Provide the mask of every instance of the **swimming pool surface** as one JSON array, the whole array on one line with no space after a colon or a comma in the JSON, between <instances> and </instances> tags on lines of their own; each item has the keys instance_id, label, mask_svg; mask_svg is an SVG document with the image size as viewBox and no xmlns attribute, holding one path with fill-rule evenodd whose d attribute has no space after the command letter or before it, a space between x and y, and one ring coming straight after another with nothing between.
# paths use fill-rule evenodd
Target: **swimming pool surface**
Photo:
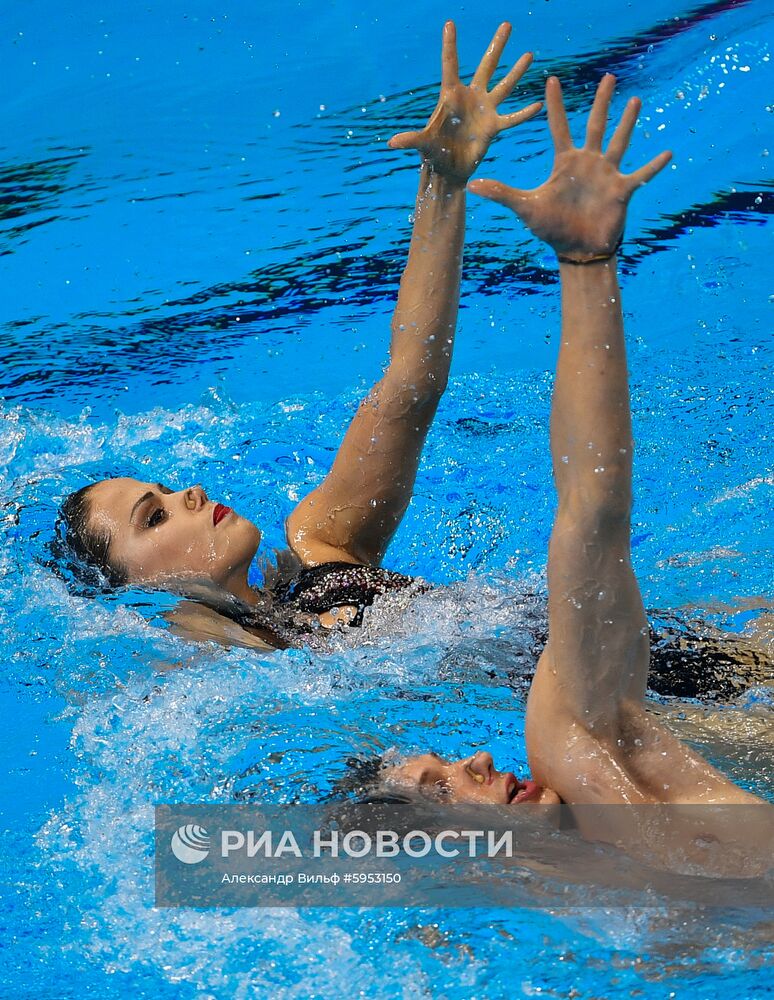
<instances>
[{"instance_id":1,"label":"swimming pool surface","mask_svg":"<svg viewBox=\"0 0 774 1000\"><path fill-rule=\"evenodd\" d=\"M771 915L664 908L598 910L580 897L565 911L339 910L158 911L153 908L152 828L154 802L316 802L331 789L349 756L430 748L452 755L488 745L500 766L525 769L523 686L533 594L541 595L552 510L547 420L558 328L558 284L552 257L502 210L470 196L461 315L452 377L420 469L415 498L385 564L445 585L404 608L375 609L362 632L322 655L296 650L269 656L184 642L160 626L169 597L133 591L94 600L74 592L51 570L48 546L60 498L93 478L119 473L205 488L258 522L269 553L294 502L325 475L352 409L386 360L390 316L407 250L416 181L416 162L384 147L392 132L422 125L436 102L441 23L456 18L462 73L470 73L500 19L513 21L510 57L531 48L537 57L512 106L538 99L546 73L561 75L575 131L602 72L618 74L617 110L636 92L645 104L626 164L632 168L667 147L674 164L633 200L622 266L636 436L634 555L647 606L694 607L718 626L740 631L772 602L772 448L771 228L774 89L770 4L760 0L697 3L543 0L478 8L426 0L411 5L223 2L58 5L34 0L0 7L0 234L2 370L0 451L3 767L0 801L5 930L1 938L0 995L16 997L533 997L758 998L771 993ZM747 788L774 798L772 690L758 687L727 707L686 706L672 726ZM543 115L496 142L479 174L530 187L547 173L549 136Z\"/></svg>"}]
</instances>

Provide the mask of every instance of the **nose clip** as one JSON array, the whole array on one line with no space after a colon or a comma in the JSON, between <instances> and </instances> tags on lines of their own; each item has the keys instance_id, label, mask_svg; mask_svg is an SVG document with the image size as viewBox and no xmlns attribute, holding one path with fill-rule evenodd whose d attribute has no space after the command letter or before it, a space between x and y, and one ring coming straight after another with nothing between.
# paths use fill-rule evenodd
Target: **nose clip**
<instances>
[{"instance_id":1,"label":"nose clip","mask_svg":"<svg viewBox=\"0 0 774 1000\"><path fill-rule=\"evenodd\" d=\"M196 509L196 501L190 490L187 490L185 498L185 502L187 509L192 510Z\"/></svg>"}]
</instances>

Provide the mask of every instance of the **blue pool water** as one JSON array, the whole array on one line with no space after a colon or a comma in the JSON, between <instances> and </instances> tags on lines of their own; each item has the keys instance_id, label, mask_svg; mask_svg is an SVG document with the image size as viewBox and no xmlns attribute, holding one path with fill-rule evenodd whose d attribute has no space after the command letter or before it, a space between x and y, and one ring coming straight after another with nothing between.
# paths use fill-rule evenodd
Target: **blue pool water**
<instances>
[{"instance_id":1,"label":"blue pool water","mask_svg":"<svg viewBox=\"0 0 774 1000\"><path fill-rule=\"evenodd\" d=\"M617 109L635 92L645 103L627 163L634 166L668 146L674 165L632 203L622 268L637 443L634 558L648 606L697 608L718 626L741 631L772 598L771 283L772 16L765 0L627 5L606 0L493 4L484 14L452 1L391 5L188 3L59 6L34 0L0 9L0 53L5 83L0 112L0 319L4 361L0 397L3 774L0 799L4 917L0 994L15 997L615 997L760 998L770 987L771 927L744 914L590 908L581 896L563 911L156 911L152 905L152 810L154 802L319 801L343 772L348 755L429 747L455 755L487 744L498 762L524 770L523 689L532 593L541 594L552 508L546 424L558 324L556 273L550 256L503 212L471 197L459 332L452 379L423 460L414 501L388 554L387 565L446 585L409 606L375 609L362 633L320 656L297 650L271 656L186 643L159 626L168 596L129 592L92 600L71 593L48 565L53 520L62 495L95 477L120 473L185 485L196 481L258 522L269 553L294 502L325 475L352 409L385 362L391 312L408 243L416 177L412 158L384 150L392 132L422 124L436 101L440 28L447 16L457 20L462 70L470 72L499 19L515 23L511 55L532 48L537 62L521 87L522 103L538 98L545 73L562 76L576 131L599 75L610 69L620 78ZM772 692L760 687L725 707L685 706L669 723L743 785L774 797ZM541 116L495 144L481 173L528 186L546 175L548 131Z\"/></svg>"}]
</instances>

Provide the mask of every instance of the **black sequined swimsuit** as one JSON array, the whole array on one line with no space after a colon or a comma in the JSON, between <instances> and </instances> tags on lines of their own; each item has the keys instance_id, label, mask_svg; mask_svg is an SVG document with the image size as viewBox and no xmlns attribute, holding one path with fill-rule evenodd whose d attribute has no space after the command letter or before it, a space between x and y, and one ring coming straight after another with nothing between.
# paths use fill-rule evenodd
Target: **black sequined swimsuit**
<instances>
[{"instance_id":1,"label":"black sequined swimsuit","mask_svg":"<svg viewBox=\"0 0 774 1000\"><path fill-rule=\"evenodd\" d=\"M280 606L306 613L319 614L349 605L358 609L355 617L348 623L352 626L361 626L365 609L373 604L375 598L390 591L404 590L411 588L418 593L429 589L427 585L416 579L396 572L365 565L357 565L341 562L330 562L318 566L301 569L293 579L274 587L273 597Z\"/></svg>"},{"instance_id":2,"label":"black sequined swimsuit","mask_svg":"<svg viewBox=\"0 0 774 1000\"><path fill-rule=\"evenodd\" d=\"M648 683L651 692L664 696L714 701L735 698L754 683L772 681L772 665L764 656L737 637L704 628L700 622L685 621L676 615L655 611L649 613L651 653ZM276 585L270 590L277 614L276 627L281 632L280 620L285 619L285 635L295 632L295 640L287 643L296 645L305 629L300 622L304 616L316 615L346 606L356 607L356 614L349 624L356 627L362 624L365 609L373 604L376 598L391 591L411 590L417 594L429 591L431 587L422 580L377 567L331 562L314 567L298 569L290 579ZM534 649L530 658L535 664L547 638L544 618L533 627ZM519 671L519 687L530 684L532 670Z\"/></svg>"}]
</instances>

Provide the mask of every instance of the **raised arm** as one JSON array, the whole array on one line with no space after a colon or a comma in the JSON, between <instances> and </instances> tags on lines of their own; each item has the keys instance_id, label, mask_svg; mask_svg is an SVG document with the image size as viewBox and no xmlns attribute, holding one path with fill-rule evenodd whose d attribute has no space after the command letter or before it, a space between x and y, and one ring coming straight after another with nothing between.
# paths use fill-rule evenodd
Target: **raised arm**
<instances>
[{"instance_id":1,"label":"raised arm","mask_svg":"<svg viewBox=\"0 0 774 1000\"><path fill-rule=\"evenodd\" d=\"M549 639L538 666L528 700L526 731L528 753L534 778L570 803L755 801L680 742L643 710L649 654L648 628L638 586L630 562L632 439L621 299L616 274L616 252L630 195L665 166L671 154L663 153L632 174L624 175L617 169L637 119L639 100L631 99L604 154L602 141L615 80L609 75L601 81L588 121L585 146L572 146L558 79L550 78L545 89L549 120L555 147L555 162L549 181L533 191L521 191L488 181L471 182L470 189L512 207L528 226L558 252L562 289L562 332L551 419L551 448L558 504L549 550Z\"/></svg>"},{"instance_id":2,"label":"raised arm","mask_svg":"<svg viewBox=\"0 0 774 1000\"><path fill-rule=\"evenodd\" d=\"M289 517L286 525L289 544L309 566L331 560L378 564L411 499L421 451L448 378L456 327L465 221L465 185L496 134L534 116L542 106L539 102L512 114L498 115L497 106L509 95L533 59L525 53L505 77L489 92L487 88L510 34L510 24L501 24L468 87L459 80L454 23L447 22L443 32L442 83L438 104L426 127L418 132L401 133L390 140L390 148L419 150L422 160L412 239L393 318L389 365L383 377L363 400L345 435L328 476L319 487L302 500Z\"/></svg>"}]
</instances>

